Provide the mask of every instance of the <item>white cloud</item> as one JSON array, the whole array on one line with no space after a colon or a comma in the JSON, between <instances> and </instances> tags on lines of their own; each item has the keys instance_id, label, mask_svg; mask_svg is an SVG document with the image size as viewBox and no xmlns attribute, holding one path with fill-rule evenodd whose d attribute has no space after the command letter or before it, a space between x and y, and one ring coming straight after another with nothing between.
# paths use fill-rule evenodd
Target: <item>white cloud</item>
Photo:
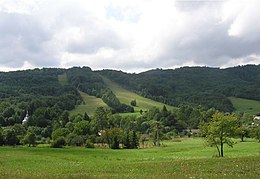
<instances>
[{"instance_id":1,"label":"white cloud","mask_svg":"<svg viewBox=\"0 0 260 179\"><path fill-rule=\"evenodd\" d=\"M137 71L154 68L170 68L185 65L225 66L252 63L259 63L260 45L260 25L258 21L260 14L258 10L260 1L256 0L197 1L147 0L124 0L101 0L97 1L87 0L59 0L55 1L47 0L1 0L0 5L0 70L18 69L48 66L64 67L77 66L89 66L95 69L108 68L122 69L128 71Z\"/></svg>"}]
</instances>

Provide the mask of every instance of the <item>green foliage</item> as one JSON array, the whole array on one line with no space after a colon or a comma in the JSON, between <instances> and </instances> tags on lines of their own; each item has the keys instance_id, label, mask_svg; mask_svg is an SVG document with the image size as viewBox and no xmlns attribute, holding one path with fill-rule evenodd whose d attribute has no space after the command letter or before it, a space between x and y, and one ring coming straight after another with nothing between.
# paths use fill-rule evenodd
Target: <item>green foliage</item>
<instances>
[{"instance_id":1,"label":"green foliage","mask_svg":"<svg viewBox=\"0 0 260 179\"><path fill-rule=\"evenodd\" d=\"M135 99L131 101L130 104L132 106L136 106L137 105L136 100L137 99Z\"/></svg>"},{"instance_id":2,"label":"green foliage","mask_svg":"<svg viewBox=\"0 0 260 179\"><path fill-rule=\"evenodd\" d=\"M120 71L104 70L100 72L102 75L107 77L125 87L132 90L145 97L175 106L179 106L181 104L192 104L201 105L207 108L213 108L223 111L230 112L234 110L232 103L228 97L232 96L260 101L260 88L259 84L260 66L250 65L241 66L225 69L202 67L184 67L173 70L162 70L158 69L145 72L138 74L128 74Z\"/></svg>"},{"instance_id":3,"label":"green foliage","mask_svg":"<svg viewBox=\"0 0 260 179\"><path fill-rule=\"evenodd\" d=\"M73 67L75 68L72 68L67 71L68 82L79 90L92 96L95 96L102 99L104 102L116 112L133 112L133 108L127 105L123 104L120 103L120 102L114 93L108 88L106 86L104 83L102 78L98 74L94 72L89 68L87 67L79 68Z\"/></svg>"},{"instance_id":4,"label":"green foliage","mask_svg":"<svg viewBox=\"0 0 260 179\"><path fill-rule=\"evenodd\" d=\"M101 131L108 127L108 111L103 108L104 107L98 107L95 112L94 115L92 123L93 127L94 126L96 133L97 133Z\"/></svg>"},{"instance_id":5,"label":"green foliage","mask_svg":"<svg viewBox=\"0 0 260 179\"><path fill-rule=\"evenodd\" d=\"M224 144L226 144L231 147L233 147L234 143L232 139L233 136L235 131L237 122L237 118L235 115L231 114L227 114L219 112L217 112L212 116L212 120L208 123L201 126L202 134L203 132L206 136L206 140L209 145L213 147L216 147L218 151L219 157L223 157L224 155L224 149L223 151Z\"/></svg>"},{"instance_id":6,"label":"green foliage","mask_svg":"<svg viewBox=\"0 0 260 179\"><path fill-rule=\"evenodd\" d=\"M253 137L260 142L260 126L257 126L253 128L252 131L252 137Z\"/></svg>"},{"instance_id":7,"label":"green foliage","mask_svg":"<svg viewBox=\"0 0 260 179\"><path fill-rule=\"evenodd\" d=\"M59 137L54 140L53 141L51 144L51 147L56 148L62 148L66 143L65 138L63 137Z\"/></svg>"},{"instance_id":8,"label":"green foliage","mask_svg":"<svg viewBox=\"0 0 260 179\"><path fill-rule=\"evenodd\" d=\"M120 148L119 145L122 141L123 139L123 134L122 129L118 128L113 128L109 129L106 129L102 132L101 136L105 142L109 145L110 148L114 149L118 149Z\"/></svg>"},{"instance_id":9,"label":"green foliage","mask_svg":"<svg viewBox=\"0 0 260 179\"><path fill-rule=\"evenodd\" d=\"M58 80L58 75L64 73L64 69L42 69L38 69L14 72L0 73L0 100L1 98L0 107L0 126L8 126L13 125L17 123L21 124L24 117L27 111L29 112L29 118L28 125L31 126L47 127L52 121L57 120L64 110L69 110L73 109L78 102L82 100L79 94L75 88L69 85L61 85Z\"/></svg>"},{"instance_id":10,"label":"green foliage","mask_svg":"<svg viewBox=\"0 0 260 179\"><path fill-rule=\"evenodd\" d=\"M1 127L0 128L0 145L1 147L4 143L4 140L3 131Z\"/></svg>"},{"instance_id":11,"label":"green foliage","mask_svg":"<svg viewBox=\"0 0 260 179\"><path fill-rule=\"evenodd\" d=\"M55 140L61 137L65 138L70 132L69 131L67 128L59 128L52 132L52 136L51 134L53 140Z\"/></svg>"},{"instance_id":12,"label":"green foliage","mask_svg":"<svg viewBox=\"0 0 260 179\"><path fill-rule=\"evenodd\" d=\"M78 135L74 133L70 133L66 138L66 143L70 146L83 146L84 142L85 144L86 137L83 135Z\"/></svg>"},{"instance_id":13,"label":"green foliage","mask_svg":"<svg viewBox=\"0 0 260 179\"><path fill-rule=\"evenodd\" d=\"M88 148L95 148L94 144L91 140L87 139L89 140L86 140L85 147Z\"/></svg>"},{"instance_id":14,"label":"green foliage","mask_svg":"<svg viewBox=\"0 0 260 179\"><path fill-rule=\"evenodd\" d=\"M241 140L241 142L244 142L244 138L249 137L250 137L250 130L249 126L243 124L241 125L235 129L235 136L239 137Z\"/></svg>"},{"instance_id":15,"label":"green foliage","mask_svg":"<svg viewBox=\"0 0 260 179\"><path fill-rule=\"evenodd\" d=\"M129 131L131 132L127 131L124 135L123 144L125 149L134 149L138 148L139 144L138 135L137 137L136 131L132 130L134 131Z\"/></svg>"},{"instance_id":16,"label":"green foliage","mask_svg":"<svg viewBox=\"0 0 260 179\"><path fill-rule=\"evenodd\" d=\"M73 133L75 133L77 135L85 135L90 134L90 126L89 122L85 121L82 121L78 122L74 124L74 128Z\"/></svg>"},{"instance_id":17,"label":"green foliage","mask_svg":"<svg viewBox=\"0 0 260 179\"><path fill-rule=\"evenodd\" d=\"M112 139L111 149L119 149L120 148L119 143L120 145L120 142L117 135L114 135Z\"/></svg>"},{"instance_id":18,"label":"green foliage","mask_svg":"<svg viewBox=\"0 0 260 179\"><path fill-rule=\"evenodd\" d=\"M19 144L19 140L16 135L14 130L12 129L7 129L3 131L4 144L7 145L14 146L18 144Z\"/></svg>"},{"instance_id":19,"label":"green foliage","mask_svg":"<svg viewBox=\"0 0 260 179\"><path fill-rule=\"evenodd\" d=\"M30 148L31 144L32 145L34 146L36 143L36 137L35 133L31 132L26 132L28 133L24 136L23 140L23 144L25 145L28 144Z\"/></svg>"}]
</instances>

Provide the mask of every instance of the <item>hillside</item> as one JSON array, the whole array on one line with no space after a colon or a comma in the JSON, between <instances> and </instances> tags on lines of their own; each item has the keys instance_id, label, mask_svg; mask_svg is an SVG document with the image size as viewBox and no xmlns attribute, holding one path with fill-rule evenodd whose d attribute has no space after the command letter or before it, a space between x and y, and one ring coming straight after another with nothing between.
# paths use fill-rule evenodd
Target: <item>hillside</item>
<instances>
[{"instance_id":1,"label":"hillside","mask_svg":"<svg viewBox=\"0 0 260 179\"><path fill-rule=\"evenodd\" d=\"M232 103L234 106L235 111L233 111L237 113L241 113L245 112L251 115L256 115L260 113L260 101L251 100L239 98L231 97L229 98L232 102Z\"/></svg>"},{"instance_id":2,"label":"hillside","mask_svg":"<svg viewBox=\"0 0 260 179\"><path fill-rule=\"evenodd\" d=\"M241 112L247 112L254 114L260 112L258 107L243 107L243 104L248 104L244 99L256 101L253 103L257 105L260 100L260 66L252 65L242 66L224 69L204 67L185 67L173 70L164 70L158 69L152 70L138 74L132 74L111 70L94 71L87 67L75 67L68 69L47 68L21 71L0 73L0 123L2 126L11 125L21 122L27 111L33 120L29 121L34 125L45 127L51 123L53 119L58 119L67 110L75 114L78 111L85 111L93 115L93 110L98 106L109 106L113 113L123 113L136 112L141 109L145 110L155 106L161 108L163 104L168 104L167 108L172 110L171 105L176 107L187 104L204 107L208 109L213 107L218 110L231 112L235 110ZM133 108L129 103L133 100L137 100L137 106ZM243 100L233 100L238 98ZM229 97L235 97L234 99Z\"/></svg>"},{"instance_id":3,"label":"hillside","mask_svg":"<svg viewBox=\"0 0 260 179\"><path fill-rule=\"evenodd\" d=\"M153 107L157 107L161 109L162 109L165 104L143 97L122 87L116 83L112 81L107 78L103 78L105 84L110 88L120 101L121 102L125 104L131 104L129 103L133 100L136 100L137 105L134 108L135 112L139 112L141 110L145 111L146 110L150 109ZM174 109L174 107L167 105L166 104L166 108L170 110Z\"/></svg>"},{"instance_id":4,"label":"hillside","mask_svg":"<svg viewBox=\"0 0 260 179\"><path fill-rule=\"evenodd\" d=\"M260 66L252 65L245 65L247 66L242 66L224 69L204 67L184 67L173 70L162 70L160 69L152 70L138 74L133 74L125 73L121 71L107 70L100 71L99 73L116 82L122 86L143 96L148 98L175 106L179 106L181 104L188 104L201 105L208 108L214 107L215 108L222 111L226 111L230 112L234 110L234 106L228 97L234 96L235 97L260 101Z\"/></svg>"},{"instance_id":5,"label":"hillside","mask_svg":"<svg viewBox=\"0 0 260 179\"><path fill-rule=\"evenodd\" d=\"M108 105L102 101L102 99L94 97L96 96L91 96L83 92L79 91L80 94L83 100L82 104L74 106L76 108L71 111L70 112L71 115L82 114L86 113L85 112L89 115L92 116L97 107L103 107L107 109L109 109Z\"/></svg>"}]
</instances>

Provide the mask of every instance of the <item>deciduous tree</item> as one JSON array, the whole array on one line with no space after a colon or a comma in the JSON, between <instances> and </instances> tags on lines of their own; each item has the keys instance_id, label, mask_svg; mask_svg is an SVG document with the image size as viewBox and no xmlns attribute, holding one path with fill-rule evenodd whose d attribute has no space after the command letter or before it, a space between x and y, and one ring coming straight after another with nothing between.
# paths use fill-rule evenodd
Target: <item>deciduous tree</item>
<instances>
[{"instance_id":1,"label":"deciduous tree","mask_svg":"<svg viewBox=\"0 0 260 179\"><path fill-rule=\"evenodd\" d=\"M229 114L220 112L216 112L215 115L214 113L210 122L203 125L201 127L202 132L206 135L206 140L209 145L217 148L219 157L223 157L224 155L224 144L226 144L231 147L235 144L233 140L232 141L232 137L236 128L237 117L233 114Z\"/></svg>"}]
</instances>

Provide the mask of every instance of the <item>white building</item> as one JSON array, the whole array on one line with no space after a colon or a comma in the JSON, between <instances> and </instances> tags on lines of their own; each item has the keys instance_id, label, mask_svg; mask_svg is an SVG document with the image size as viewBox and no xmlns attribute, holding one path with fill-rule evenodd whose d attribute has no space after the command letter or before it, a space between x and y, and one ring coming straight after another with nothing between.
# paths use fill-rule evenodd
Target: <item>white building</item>
<instances>
[{"instance_id":1,"label":"white building","mask_svg":"<svg viewBox=\"0 0 260 179\"><path fill-rule=\"evenodd\" d=\"M22 126L23 125L27 124L29 118L28 111L27 111L26 115L23 120L22 122Z\"/></svg>"}]
</instances>

